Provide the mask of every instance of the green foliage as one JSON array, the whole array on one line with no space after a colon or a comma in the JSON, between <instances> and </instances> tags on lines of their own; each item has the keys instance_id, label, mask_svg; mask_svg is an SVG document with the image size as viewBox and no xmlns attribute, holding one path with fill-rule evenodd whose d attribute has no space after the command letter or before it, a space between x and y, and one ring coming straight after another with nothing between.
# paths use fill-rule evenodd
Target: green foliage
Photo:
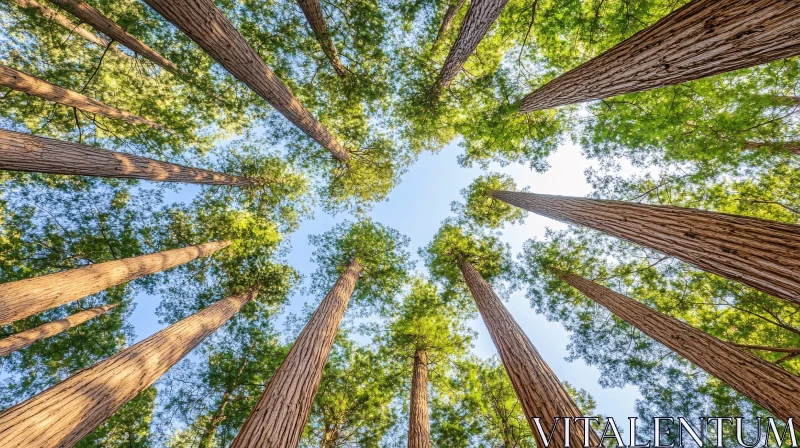
<instances>
[{"instance_id":1,"label":"green foliage","mask_svg":"<svg viewBox=\"0 0 800 448\"><path fill-rule=\"evenodd\" d=\"M495 173L491 173L479 177L465 189L461 190L461 194L465 201L465 205L455 202L450 205L454 213L461 214L479 226L494 229L503 227L505 223L515 224L523 221L526 215L525 211L519 208L511 206L501 201L495 199L490 195L494 191L517 191L517 187L511 176ZM520 191L527 191L526 189Z\"/></svg>"},{"instance_id":2,"label":"green foliage","mask_svg":"<svg viewBox=\"0 0 800 448\"><path fill-rule=\"evenodd\" d=\"M412 266L407 248L410 240L393 229L374 222L368 218L355 222L344 221L325 233L309 237L310 242L317 248L312 254L319 267L312 277L312 290L316 295L324 296L354 258L361 264L363 270L358 280L352 299L355 303L379 310L394 300L396 293L404 283Z\"/></svg>"},{"instance_id":3,"label":"green foliage","mask_svg":"<svg viewBox=\"0 0 800 448\"><path fill-rule=\"evenodd\" d=\"M458 264L459 259L466 261L474 266L486 281L491 283L503 279L508 279L513 269L509 252L510 248L507 243L500 242L498 235L494 233L468 230L457 222L447 219L429 244L419 252L433 279L442 282L449 291L463 291L465 287Z\"/></svg>"}]
</instances>

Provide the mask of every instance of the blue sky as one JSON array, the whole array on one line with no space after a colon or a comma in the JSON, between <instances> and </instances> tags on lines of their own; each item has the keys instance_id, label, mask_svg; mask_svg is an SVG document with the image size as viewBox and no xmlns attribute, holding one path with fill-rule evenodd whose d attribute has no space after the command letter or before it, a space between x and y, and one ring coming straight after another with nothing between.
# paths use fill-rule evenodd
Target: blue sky
<instances>
[{"instance_id":1,"label":"blue sky","mask_svg":"<svg viewBox=\"0 0 800 448\"><path fill-rule=\"evenodd\" d=\"M430 241L444 219L451 215L450 202L461 200L460 192L484 171L478 168L462 168L456 160L462 150L454 143L437 153L424 153L403 177L401 182L390 194L387 201L377 204L370 214L373 219L396 229L410 238L412 255L417 259L416 250ZM636 388L604 389L598 385L599 371L578 361L569 363L565 360L569 336L559 323L549 322L542 316L535 313L521 291L509 296L506 305L546 361L560 378L588 391L596 398L598 413L614 417L617 422L625 422L629 416L635 416L634 403L640 396ZM530 186L532 192L576 196L584 196L591 190L584 177L584 170L592 165L582 156L579 148L571 144L564 144L548 160L551 167L546 173L538 174L519 164L505 167L491 166L490 170L510 174L520 188ZM308 236L327 231L336 223L348 217L344 215L331 216L318 209L313 219L305 221L295 233L290 235L291 249L287 256L287 262L307 278L317 267L312 258L313 247L309 245ZM503 230L503 239L510 244L514 255L521 251L523 243L531 237L543 238L546 228L561 229L566 227L561 223L535 215L530 215L523 224L508 226ZM159 299L140 295L130 321L135 328L138 341L163 328L154 316ZM477 318L469 323L478 334L474 348L475 353L485 358L495 355L496 351L483 323ZM293 296L282 317L289 313L301 313L305 304L313 304L319 299L298 293ZM189 186L169 198L188 201L198 187Z\"/></svg>"}]
</instances>

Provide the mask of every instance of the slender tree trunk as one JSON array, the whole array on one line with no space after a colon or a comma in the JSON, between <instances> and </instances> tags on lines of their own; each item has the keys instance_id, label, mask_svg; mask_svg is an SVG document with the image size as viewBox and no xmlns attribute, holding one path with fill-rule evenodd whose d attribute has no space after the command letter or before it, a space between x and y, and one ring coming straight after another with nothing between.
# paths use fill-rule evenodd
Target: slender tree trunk
<instances>
[{"instance_id":1,"label":"slender tree trunk","mask_svg":"<svg viewBox=\"0 0 800 448\"><path fill-rule=\"evenodd\" d=\"M55 335L77 326L95 317L108 312L117 306L115 305L105 305L79 312L60 320L41 325L37 327L14 334L0 340L0 358L28 346L40 340L51 337Z\"/></svg>"},{"instance_id":2,"label":"slender tree trunk","mask_svg":"<svg viewBox=\"0 0 800 448\"><path fill-rule=\"evenodd\" d=\"M298 446L304 427L310 414L313 401L318 389L323 370L333 345L334 339L362 268L354 258L347 268L320 304L270 381L263 395L246 420L242 428L233 442L230 448L271 447L291 448Z\"/></svg>"},{"instance_id":3,"label":"slender tree trunk","mask_svg":"<svg viewBox=\"0 0 800 448\"><path fill-rule=\"evenodd\" d=\"M656 311L635 300L615 292L610 289L573 274L559 274L561 278L585 295L644 333L730 386L762 407L783 420L800 415L800 378L766 361L714 337L679 320Z\"/></svg>"},{"instance_id":4,"label":"slender tree trunk","mask_svg":"<svg viewBox=\"0 0 800 448\"><path fill-rule=\"evenodd\" d=\"M453 4L454 3L449 2L446 10L444 14L442 22L440 26L433 44L433 48L437 48L441 42L451 25L457 14L460 10L466 1L467 0L457 0L457 3Z\"/></svg>"},{"instance_id":5,"label":"slender tree trunk","mask_svg":"<svg viewBox=\"0 0 800 448\"><path fill-rule=\"evenodd\" d=\"M581 416L581 412L574 403L561 383L491 288L471 264L465 261L459 261L459 267L489 332L523 409L538 447L546 446L533 422L533 417L540 417L543 430L548 434L556 418L561 417L572 418ZM550 444L563 447L565 434L564 421L559 421ZM583 425L573 425L570 431L576 439L575 443L583 444L584 434ZM600 440L595 431L590 431L590 442L593 447L599 446Z\"/></svg>"},{"instance_id":6,"label":"slender tree trunk","mask_svg":"<svg viewBox=\"0 0 800 448\"><path fill-rule=\"evenodd\" d=\"M224 412L228 405L232 401L232 397L235 386L231 384L227 388L224 393L217 408L214 412L205 428L198 444L198 448L211 448L211 444L218 427L226 418ZM246 356L240 364L235 374L235 378L239 378L248 363Z\"/></svg>"},{"instance_id":7,"label":"slender tree trunk","mask_svg":"<svg viewBox=\"0 0 800 448\"><path fill-rule=\"evenodd\" d=\"M99 292L116 285L186 263L197 258L206 257L223 248L228 246L230 241L214 242L146 255L105 262L33 278L0 284L0 326Z\"/></svg>"},{"instance_id":8,"label":"slender tree trunk","mask_svg":"<svg viewBox=\"0 0 800 448\"><path fill-rule=\"evenodd\" d=\"M781 152L789 152L800 155L800 141L791 141L787 142L745 142L744 148L750 150L755 150L766 149Z\"/></svg>"},{"instance_id":9,"label":"slender tree trunk","mask_svg":"<svg viewBox=\"0 0 800 448\"><path fill-rule=\"evenodd\" d=\"M30 399L0 413L0 446L7 448L29 448L72 447L114 413L119 408L151 385L172 366L179 361L206 337L220 327L244 305L255 297L257 290L246 292L223 299L101 362L81 371Z\"/></svg>"},{"instance_id":10,"label":"slender tree trunk","mask_svg":"<svg viewBox=\"0 0 800 448\"><path fill-rule=\"evenodd\" d=\"M508 0L473 0L470 4L463 20L457 37L438 76L437 84L438 92L448 88L469 57L475 50L485 35L500 15Z\"/></svg>"},{"instance_id":11,"label":"slender tree trunk","mask_svg":"<svg viewBox=\"0 0 800 448\"><path fill-rule=\"evenodd\" d=\"M93 43L101 47L105 47L109 45L110 41L94 34L74 23L62 15L46 6L39 3L34 0L12 0L22 9L29 9L37 11L43 17L56 23L71 32L76 34Z\"/></svg>"},{"instance_id":12,"label":"slender tree trunk","mask_svg":"<svg viewBox=\"0 0 800 448\"><path fill-rule=\"evenodd\" d=\"M32 172L56 174L124 178L132 178L163 182L177 182L216 185L245 186L259 183L250 179L207 170L183 166L128 154L106 150L82 144L63 141L0 129L0 170Z\"/></svg>"},{"instance_id":13,"label":"slender tree trunk","mask_svg":"<svg viewBox=\"0 0 800 448\"><path fill-rule=\"evenodd\" d=\"M426 351L416 350L414 357L414 367L411 388L411 396L409 418L408 448L431 448L430 433L430 427L428 415L428 357Z\"/></svg>"},{"instance_id":14,"label":"slender tree trunk","mask_svg":"<svg viewBox=\"0 0 800 448\"><path fill-rule=\"evenodd\" d=\"M136 53L169 71L179 75L186 75L174 64L140 40L129 34L113 21L88 4L80 0L50 0L55 4L68 11L82 21L88 24L97 30Z\"/></svg>"},{"instance_id":15,"label":"slender tree trunk","mask_svg":"<svg viewBox=\"0 0 800 448\"><path fill-rule=\"evenodd\" d=\"M346 76L347 72L340 59L327 27L319 0L298 0L298 3L324 53L331 63L337 74L342 77Z\"/></svg>"},{"instance_id":16,"label":"slender tree trunk","mask_svg":"<svg viewBox=\"0 0 800 448\"><path fill-rule=\"evenodd\" d=\"M244 83L307 135L329 151L337 159L345 161L350 159L350 155L333 136L299 101L288 88L271 70L257 53L249 45L211 0L143 0L149 5L186 34L235 77Z\"/></svg>"},{"instance_id":17,"label":"slender tree trunk","mask_svg":"<svg viewBox=\"0 0 800 448\"><path fill-rule=\"evenodd\" d=\"M745 284L759 290L800 305L800 226L740 216L677 207L647 205L617 201L567 197L515 192L494 192L492 196L507 203L547 217L592 228L664 253L694 265L701 269Z\"/></svg>"},{"instance_id":18,"label":"slender tree trunk","mask_svg":"<svg viewBox=\"0 0 800 448\"><path fill-rule=\"evenodd\" d=\"M320 446L322 448L337 448L337 443L339 439L339 432L338 428L329 428L324 431Z\"/></svg>"},{"instance_id":19,"label":"slender tree trunk","mask_svg":"<svg viewBox=\"0 0 800 448\"><path fill-rule=\"evenodd\" d=\"M754 66L800 54L800 2L785 0L694 0L597 57L562 75L524 98L520 109L522 113L651 89L685 82L717 74Z\"/></svg>"},{"instance_id":20,"label":"slender tree trunk","mask_svg":"<svg viewBox=\"0 0 800 448\"><path fill-rule=\"evenodd\" d=\"M80 93L57 86L22 72L6 66L0 65L0 85L34 96L67 106L76 108L87 112L121 120L131 124L142 124L154 128L160 128L161 126L151 121L90 98Z\"/></svg>"},{"instance_id":21,"label":"slender tree trunk","mask_svg":"<svg viewBox=\"0 0 800 448\"><path fill-rule=\"evenodd\" d=\"M795 106L800 105L800 96L773 95L753 95L760 98L764 98L771 101L774 104L781 106Z\"/></svg>"}]
</instances>

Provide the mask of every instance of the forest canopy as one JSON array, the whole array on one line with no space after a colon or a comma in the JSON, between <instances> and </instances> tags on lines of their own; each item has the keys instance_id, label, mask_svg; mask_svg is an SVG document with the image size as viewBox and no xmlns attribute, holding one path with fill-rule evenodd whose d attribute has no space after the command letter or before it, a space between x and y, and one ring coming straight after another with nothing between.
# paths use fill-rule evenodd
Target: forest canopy
<instances>
[{"instance_id":1,"label":"forest canopy","mask_svg":"<svg viewBox=\"0 0 800 448\"><path fill-rule=\"evenodd\" d=\"M800 24L800 6L793 2L726 0L303 0L3 0L0 14L0 446L219 448L253 446L318 447L543 447L533 416L641 417L647 426L652 416L704 416L800 418ZM744 430L749 441L767 435L753 423ZM604 433L602 425L589 430L593 438Z\"/></svg>"}]
</instances>

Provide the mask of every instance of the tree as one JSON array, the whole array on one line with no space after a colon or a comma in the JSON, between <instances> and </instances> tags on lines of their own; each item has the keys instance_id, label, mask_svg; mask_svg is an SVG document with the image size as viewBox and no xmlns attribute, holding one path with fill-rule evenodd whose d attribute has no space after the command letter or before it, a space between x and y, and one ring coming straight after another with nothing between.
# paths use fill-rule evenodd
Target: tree
<instances>
[{"instance_id":1,"label":"tree","mask_svg":"<svg viewBox=\"0 0 800 448\"><path fill-rule=\"evenodd\" d=\"M581 413L563 386L493 291L471 264L466 261L459 261L459 267L480 311L522 406L538 446L545 446L545 433L539 433L533 423L534 418L541 418L543 428L554 426L553 440L566 442L570 435L562 425L558 425L558 417L580 417ZM574 432L579 440L590 440L591 445L600 445L600 440L595 432L589 428L589 434L585 434L585 428L576 427Z\"/></svg>"},{"instance_id":2,"label":"tree","mask_svg":"<svg viewBox=\"0 0 800 448\"><path fill-rule=\"evenodd\" d=\"M435 96L438 97L441 91L448 88L450 84L463 67L467 59L474 52L478 45L505 7L508 0L473 0L468 7L466 15L463 20L457 37L442 67L438 77Z\"/></svg>"},{"instance_id":3,"label":"tree","mask_svg":"<svg viewBox=\"0 0 800 448\"><path fill-rule=\"evenodd\" d=\"M135 53L151 61L157 65L177 75L186 75L175 64L171 62L140 40L129 34L112 20L105 16L99 11L81 0L53 0L54 3L68 11L83 22L88 24L94 28L107 36L113 41L118 42L125 46Z\"/></svg>"},{"instance_id":4,"label":"tree","mask_svg":"<svg viewBox=\"0 0 800 448\"><path fill-rule=\"evenodd\" d=\"M447 7L444 13L441 24L437 32L436 38L434 40L433 44L434 48L439 45L445 35L453 22L457 14L466 2L466 0L459 0L454 4L448 1Z\"/></svg>"},{"instance_id":5,"label":"tree","mask_svg":"<svg viewBox=\"0 0 800 448\"><path fill-rule=\"evenodd\" d=\"M117 305L105 305L103 306L94 308L71 315L66 318L17 333L11 336L0 339L0 357L5 356L17 350L21 349L42 339L47 338L62 332L72 327L82 324L88 320L111 311Z\"/></svg>"},{"instance_id":6,"label":"tree","mask_svg":"<svg viewBox=\"0 0 800 448\"><path fill-rule=\"evenodd\" d=\"M313 405L310 419L305 429L301 446L318 446L328 448L348 446L373 447L382 446L390 429L397 421L397 413L392 403L395 398L399 387L397 376L393 370L393 364L387 361L381 352L357 344L348 338L348 331L340 331L324 370L320 386Z\"/></svg>"},{"instance_id":7,"label":"tree","mask_svg":"<svg viewBox=\"0 0 800 448\"><path fill-rule=\"evenodd\" d=\"M443 385L447 377L453 360L463 354L469 346L471 339L459 317L460 312L443 302L435 285L416 277L411 283L409 291L392 312L387 326L376 327L372 330L378 334L377 341L390 358L396 360L395 369L401 372L410 386L408 437L408 447L431 447L429 414L428 393L429 382L432 388Z\"/></svg>"},{"instance_id":8,"label":"tree","mask_svg":"<svg viewBox=\"0 0 800 448\"><path fill-rule=\"evenodd\" d=\"M222 325L255 296L256 292L252 291L228 297L132 346L100 363L73 376L29 400L0 413L0 439L5 446L14 447L72 446L110 416L121 406L154 383L161 375L190 351L206 337ZM70 406L64 406L64 401L70 402ZM76 396L75 389L83 392Z\"/></svg>"},{"instance_id":9,"label":"tree","mask_svg":"<svg viewBox=\"0 0 800 448\"><path fill-rule=\"evenodd\" d=\"M784 29L796 29L796 6L773 0L765 0L756 3L731 0L722 2L710 0L694 0L596 58L561 76L525 97L520 107L522 113L594 99L606 98L624 93L635 92L678 83L761 64L798 55L800 51L796 35L784 33ZM637 74L632 80L631 72Z\"/></svg>"},{"instance_id":10,"label":"tree","mask_svg":"<svg viewBox=\"0 0 800 448\"><path fill-rule=\"evenodd\" d=\"M255 180L202 169L188 167L122 153L95 148L87 145L62 141L4 130L0 130L0 169L6 170L61 174L124 178L134 178L167 182L180 182L219 185L250 186L259 182Z\"/></svg>"},{"instance_id":11,"label":"tree","mask_svg":"<svg viewBox=\"0 0 800 448\"><path fill-rule=\"evenodd\" d=\"M335 138L297 99L288 88L270 69L263 60L241 36L218 8L209 0L187 0L179 2L158 0L146 0L147 4L158 12L191 38L235 77L247 85L291 122L332 154L334 158L345 161L350 159L350 155Z\"/></svg>"},{"instance_id":12,"label":"tree","mask_svg":"<svg viewBox=\"0 0 800 448\"><path fill-rule=\"evenodd\" d=\"M20 8L34 10L44 17L57 23L67 30L68 30L99 46L104 48L110 46L110 41L94 34L86 30L79 25L73 23L68 19L59 13L42 4L39 3L34 0L14 0Z\"/></svg>"},{"instance_id":13,"label":"tree","mask_svg":"<svg viewBox=\"0 0 800 448\"><path fill-rule=\"evenodd\" d=\"M346 76L347 72L339 57L330 35L325 21L319 0L298 0L298 4L306 18L306 19L322 49L337 74L342 77Z\"/></svg>"},{"instance_id":14,"label":"tree","mask_svg":"<svg viewBox=\"0 0 800 448\"><path fill-rule=\"evenodd\" d=\"M657 312L638 302L591 281L574 274L565 273L559 274L560 278L644 333L673 350L751 399L781 419L785 420L796 414L798 405L790 399L797 395L786 391L794 389L800 390L800 381L797 377L778 367L675 319ZM736 369L732 370L730 365L737 365Z\"/></svg>"},{"instance_id":15,"label":"tree","mask_svg":"<svg viewBox=\"0 0 800 448\"><path fill-rule=\"evenodd\" d=\"M231 447L240 447L255 444L267 444L287 446L298 446L303 429L311 411L311 406L319 384L323 369L333 344L336 333L362 268L357 260L353 259L318 307L265 389L264 393L248 417L233 443Z\"/></svg>"},{"instance_id":16,"label":"tree","mask_svg":"<svg viewBox=\"0 0 800 448\"><path fill-rule=\"evenodd\" d=\"M545 216L593 228L679 258L702 269L743 283L791 302L797 302L793 272L797 264L790 255L797 244L797 226L751 218L675 207L658 206L612 201L509 192L495 192L494 197L505 202ZM760 260L758 268L750 264L754 260ZM769 273L765 273L764 266L769 266Z\"/></svg>"},{"instance_id":17,"label":"tree","mask_svg":"<svg viewBox=\"0 0 800 448\"><path fill-rule=\"evenodd\" d=\"M5 298L4 306L0 313L0 324L4 325L46 310L81 298L119 284L182 264L197 258L208 257L215 252L228 246L230 242L214 242L120 260L104 262L66 271L0 285L0 293Z\"/></svg>"},{"instance_id":18,"label":"tree","mask_svg":"<svg viewBox=\"0 0 800 448\"><path fill-rule=\"evenodd\" d=\"M476 178L467 188L461 190L461 195L464 199L464 204L453 202L450 207L454 213L463 215L471 222L478 226L494 229L501 228L506 223L521 223L526 215L526 211L511 206L493 197L491 192L501 190L516 190L516 184L510 176L496 173L490 173Z\"/></svg>"},{"instance_id":19,"label":"tree","mask_svg":"<svg viewBox=\"0 0 800 448\"><path fill-rule=\"evenodd\" d=\"M130 124L141 124L149 127L160 128L161 126L154 122L95 100L79 93L52 84L22 72L0 64L0 85L34 96L40 97L53 102L85 111L121 120Z\"/></svg>"},{"instance_id":20,"label":"tree","mask_svg":"<svg viewBox=\"0 0 800 448\"><path fill-rule=\"evenodd\" d=\"M408 264L408 255L404 249L408 241L393 230L368 221L355 223L343 223L330 231L310 239L318 248L314 255L320 266L312 283L312 292L321 289L327 279L339 277L333 286L314 312L261 397L231 446L238 447L256 443L270 443L288 446L297 446L310 413L324 367L333 345L335 336L351 298L356 302L379 308L381 303L392 297L395 287L403 282ZM301 377L303 381L299 383L295 380Z\"/></svg>"}]
</instances>

